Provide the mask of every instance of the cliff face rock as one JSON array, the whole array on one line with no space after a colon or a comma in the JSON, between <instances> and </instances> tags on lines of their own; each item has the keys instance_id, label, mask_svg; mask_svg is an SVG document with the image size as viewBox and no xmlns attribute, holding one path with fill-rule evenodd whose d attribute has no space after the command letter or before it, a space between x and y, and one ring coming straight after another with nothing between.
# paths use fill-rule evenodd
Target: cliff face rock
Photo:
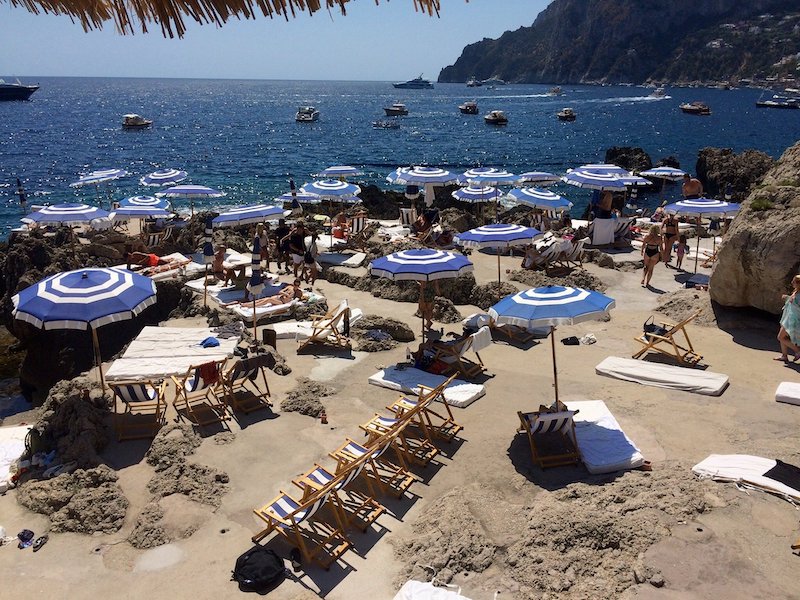
<instances>
[{"instance_id":1,"label":"cliff face rock","mask_svg":"<svg viewBox=\"0 0 800 600\"><path fill-rule=\"evenodd\" d=\"M800 273L800 141L787 150L743 203L742 209L733 222L718 251L718 261L711 278L710 293L713 300L724 306L739 307L752 307L777 314L782 310L781 294L788 293L791 276Z\"/></svg>"},{"instance_id":2,"label":"cliff face rock","mask_svg":"<svg viewBox=\"0 0 800 600\"><path fill-rule=\"evenodd\" d=\"M749 195L753 186L763 178L771 168L775 166L775 161L769 155L757 150L746 150L736 155L731 149L711 148L704 148L699 153L696 165L696 175L703 183L706 197L721 197L729 185L733 202L743 202Z\"/></svg>"},{"instance_id":3,"label":"cliff face rock","mask_svg":"<svg viewBox=\"0 0 800 600\"><path fill-rule=\"evenodd\" d=\"M463 82L473 76L482 79L495 75L513 83L554 83L619 82L719 80L787 73L797 65L790 58L800 50L800 31L796 30L797 0L708 0L701 2L688 0L554 0L537 18L532 26L505 33L498 39L486 39L466 47L456 63L443 69L438 77L440 82Z\"/></svg>"}]
</instances>

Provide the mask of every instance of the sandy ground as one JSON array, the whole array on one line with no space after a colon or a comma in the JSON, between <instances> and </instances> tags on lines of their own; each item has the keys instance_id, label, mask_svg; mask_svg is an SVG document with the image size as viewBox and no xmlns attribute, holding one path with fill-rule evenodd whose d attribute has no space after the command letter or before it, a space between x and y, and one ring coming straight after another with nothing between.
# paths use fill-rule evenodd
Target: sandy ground
<instances>
[{"instance_id":1,"label":"sandy ground","mask_svg":"<svg viewBox=\"0 0 800 600\"><path fill-rule=\"evenodd\" d=\"M277 405L300 375L323 381L338 391L324 400L329 424L294 413L256 414L231 426L236 435L234 442L219 446L210 435L190 460L224 469L230 476L229 490L216 513L206 509L197 532L187 539L150 550L136 550L125 541L137 514L150 498L144 487L154 472L143 460L148 442L112 443L104 453L131 504L124 528L114 535L52 534L49 543L36 554L9 546L0 548L0 578L8 598L42 594L47 598L231 597L239 593L229 577L237 556L250 546L250 538L261 526L252 511L283 490L294 491L290 479L326 457L346 436L361 439L358 426L392 401L397 393L368 385L367 378L380 367L404 360L405 346L381 353L341 356L330 352L296 355L294 340L279 340L279 349L294 371L287 377L270 376L269 384ZM640 272L608 271L590 263L586 268L603 279L616 303L611 320L558 328L556 338L594 333L596 345L557 346L559 385L562 400L603 399L664 481L660 495L671 495L670 507L682 507L681 488L669 482L691 478L690 467L712 453L750 453L800 464L799 408L774 402L774 389L781 380L800 381L800 370L772 360L776 354L775 327L767 322L729 330L691 326L692 340L712 371L729 375L732 384L720 398L641 386L596 375L593 367L607 356L629 357L639 346L633 341L645 319L654 312L659 294L679 289L680 273L658 264L651 289L639 287ZM276 599L327 597L332 600L391 599L407 571L409 556L395 550L429 526L447 530L448 523L432 524L425 518L442 514L442 498L460 497L480 531L497 549L523 551L529 523L570 515L545 510L563 491L587 481L596 486L630 484L630 494L637 494L636 481L649 475L637 472L607 483L591 479L581 467L550 470L546 476L530 465L526 442L516 439L517 410L530 410L553 400L551 350L548 340L524 349L497 342L480 354L492 377L486 379L487 395L466 409L455 409L456 419L465 426L458 442L446 447L403 501L387 501L387 512L367 534L352 533L354 547L328 573L312 566L269 594ZM497 560L481 573L454 573L454 580L472 600L489 598L499 589L499 598L616 597L658 599L711 598L800 598L796 574L799 559L789 548L800 536L797 511L788 503L765 494L740 492L728 484L705 482L697 485L707 509L688 520L676 515L659 524L666 532L637 559L664 577L664 587L639 584L619 593L590 594L556 588L542 593L526 585ZM413 305L390 302L319 280L319 287L333 305L344 297L365 312L396 317L418 327ZM13 491L0 498L0 523L11 536L25 527L39 534L47 529L48 519L19 507ZM496 278L495 257L472 253L479 283ZM556 579L583 561L576 555L573 563L550 573ZM519 259L502 258L502 269L517 268ZM480 501L492 497L506 512ZM421 568L410 574L424 580ZM465 316L475 307L460 306ZM271 542L282 553L287 547Z\"/></svg>"}]
</instances>

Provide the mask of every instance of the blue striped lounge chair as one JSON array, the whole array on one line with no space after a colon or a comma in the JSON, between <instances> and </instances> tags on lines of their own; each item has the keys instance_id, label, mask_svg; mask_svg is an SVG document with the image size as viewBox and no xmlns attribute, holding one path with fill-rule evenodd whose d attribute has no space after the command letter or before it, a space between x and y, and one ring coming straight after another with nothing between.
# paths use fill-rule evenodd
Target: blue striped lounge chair
<instances>
[{"instance_id":1,"label":"blue striped lounge chair","mask_svg":"<svg viewBox=\"0 0 800 600\"><path fill-rule=\"evenodd\" d=\"M371 481L376 484L383 494L391 493L399 498L403 496L418 478L408 470L407 466L393 462L386 456L387 450L393 446L393 439L397 434L391 434L384 439L384 443L375 447L368 448L348 438L341 446L328 455L337 461L337 470L365 457L369 469L363 472L369 486Z\"/></svg>"},{"instance_id":2,"label":"blue striped lounge chair","mask_svg":"<svg viewBox=\"0 0 800 600\"><path fill-rule=\"evenodd\" d=\"M192 423L200 427L216 424L225 424L230 417L223 402L225 391L223 385L223 367L227 359L212 361L200 365L190 366L186 373L180 378L172 377L176 392L173 405L178 413L179 420L185 418Z\"/></svg>"},{"instance_id":3,"label":"blue striped lounge chair","mask_svg":"<svg viewBox=\"0 0 800 600\"><path fill-rule=\"evenodd\" d=\"M478 351L474 345L475 339L479 336L488 336L491 340L491 334L487 325L474 333L456 340L447 342L435 341L431 344L434 352L434 359L445 363L447 367L445 372L449 374L459 374L468 379L472 379L486 370ZM474 352L477 362L468 359L466 354L470 349Z\"/></svg>"},{"instance_id":4,"label":"blue striped lounge chair","mask_svg":"<svg viewBox=\"0 0 800 600\"><path fill-rule=\"evenodd\" d=\"M328 485L312 494L305 500L296 500L282 490L277 497L263 506L254 510L255 515L266 523L267 527L251 538L253 542L258 543L274 531L283 537L291 544L298 548L304 560L308 564L315 562L326 570L352 546L343 531L343 524L339 522L338 511L333 511L333 524L319 517L320 510L329 502L329 496L335 492L332 484Z\"/></svg>"},{"instance_id":5,"label":"blue striped lounge chair","mask_svg":"<svg viewBox=\"0 0 800 600\"><path fill-rule=\"evenodd\" d=\"M526 432L529 441L533 462L543 469L550 467L576 464L582 461L577 444L573 417L576 412L564 410L557 412L532 412L526 413L518 412L521 425L520 431Z\"/></svg>"},{"instance_id":6,"label":"blue striped lounge chair","mask_svg":"<svg viewBox=\"0 0 800 600\"><path fill-rule=\"evenodd\" d=\"M234 410L247 414L256 410L273 407L270 398L270 392L266 376L265 367L267 358L265 354L254 357L240 360L233 364L222 376L222 384L226 403Z\"/></svg>"},{"instance_id":7,"label":"blue striped lounge chair","mask_svg":"<svg viewBox=\"0 0 800 600\"><path fill-rule=\"evenodd\" d=\"M358 521L361 530L365 532L385 510L385 507L375 500L372 483L367 477L365 482L370 493L366 493L354 483L364 472L369 457L365 455L358 460L345 464L337 464L336 474L316 463L311 469L292 481L295 485L304 491L304 499L332 483L334 491L331 495L332 507L339 512L341 522L350 525Z\"/></svg>"},{"instance_id":8,"label":"blue striped lounge chair","mask_svg":"<svg viewBox=\"0 0 800 600\"><path fill-rule=\"evenodd\" d=\"M166 405L164 396L165 388L164 381L158 385L148 382L126 382L108 383L114 398L114 424L118 440L149 438L154 437L165 421L164 416ZM124 411L120 414L118 401L123 405Z\"/></svg>"},{"instance_id":9,"label":"blue striped lounge chair","mask_svg":"<svg viewBox=\"0 0 800 600\"><path fill-rule=\"evenodd\" d=\"M424 467L439 453L439 449L428 439L424 435L417 436L410 433L406 428L416 411L408 411L399 418L375 414L373 418L359 426L368 436L367 448L382 445L382 438L396 433L392 443L400 461L405 465L409 463L414 463Z\"/></svg>"},{"instance_id":10,"label":"blue striped lounge chair","mask_svg":"<svg viewBox=\"0 0 800 600\"><path fill-rule=\"evenodd\" d=\"M451 409L445 400L443 394L444 390L455 377L453 374L446 382L436 388L428 388L424 386L419 386L420 390L419 397L415 399L404 396L400 397L387 407L398 417L410 412L414 413L411 423L421 430L428 439L439 438L450 443L464 427L455 422ZM441 401L443 409L437 410L432 406L435 401Z\"/></svg>"},{"instance_id":11,"label":"blue striped lounge chair","mask_svg":"<svg viewBox=\"0 0 800 600\"><path fill-rule=\"evenodd\" d=\"M344 348L351 348L351 342L349 332L350 309L346 299L341 301L339 305L325 315L314 316L311 325L311 332L308 338L299 345L297 350L298 354L312 344L321 344Z\"/></svg>"}]
</instances>

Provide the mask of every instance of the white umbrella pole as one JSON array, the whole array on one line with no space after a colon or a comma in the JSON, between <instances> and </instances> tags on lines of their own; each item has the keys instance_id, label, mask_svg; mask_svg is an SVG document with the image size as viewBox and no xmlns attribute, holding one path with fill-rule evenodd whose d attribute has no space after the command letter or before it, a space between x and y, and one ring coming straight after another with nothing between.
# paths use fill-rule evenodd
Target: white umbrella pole
<instances>
[{"instance_id":1,"label":"white umbrella pole","mask_svg":"<svg viewBox=\"0 0 800 600\"><path fill-rule=\"evenodd\" d=\"M254 346L257 346L258 342L257 335L257 327L256 304L256 296L257 295L253 294L253 326Z\"/></svg>"},{"instance_id":2,"label":"white umbrella pole","mask_svg":"<svg viewBox=\"0 0 800 600\"><path fill-rule=\"evenodd\" d=\"M208 264L206 264L205 267L204 289L203 300L203 304L204 308L207 307L207 297L208 275Z\"/></svg>"},{"instance_id":3,"label":"white umbrella pole","mask_svg":"<svg viewBox=\"0 0 800 600\"><path fill-rule=\"evenodd\" d=\"M90 326L93 344L93 348L95 356L95 361L98 369L102 392L105 393L105 383L104 376L102 368L102 360L100 352L99 342L97 334L96 329Z\"/></svg>"},{"instance_id":4,"label":"white umbrella pole","mask_svg":"<svg viewBox=\"0 0 800 600\"><path fill-rule=\"evenodd\" d=\"M696 230L697 237L696 252L694 271L695 275L697 272L699 254L700 230L700 217L697 217Z\"/></svg>"},{"instance_id":5,"label":"white umbrella pole","mask_svg":"<svg viewBox=\"0 0 800 600\"><path fill-rule=\"evenodd\" d=\"M558 393L557 365L556 360L555 331L555 327L551 325L550 331L552 351L553 370L555 399L556 410L560 410L560 405Z\"/></svg>"},{"instance_id":6,"label":"white umbrella pole","mask_svg":"<svg viewBox=\"0 0 800 600\"><path fill-rule=\"evenodd\" d=\"M497 290L498 294L498 303L501 298L501 276L500 253L500 247L495 248L497 255L497 262L498 282L498 286Z\"/></svg>"}]
</instances>

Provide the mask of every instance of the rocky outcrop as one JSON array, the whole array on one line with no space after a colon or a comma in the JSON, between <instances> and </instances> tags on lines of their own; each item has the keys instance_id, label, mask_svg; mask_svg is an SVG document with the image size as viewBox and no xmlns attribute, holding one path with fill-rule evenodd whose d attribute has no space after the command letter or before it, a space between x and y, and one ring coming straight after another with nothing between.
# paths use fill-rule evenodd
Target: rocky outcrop
<instances>
[{"instance_id":1,"label":"rocky outcrop","mask_svg":"<svg viewBox=\"0 0 800 600\"><path fill-rule=\"evenodd\" d=\"M281 404L281 410L285 412L298 412L301 414L317 418L325 412L325 408L319 398L329 396L336 393L335 389L318 382L303 377L298 379L297 386L288 392Z\"/></svg>"},{"instance_id":2,"label":"rocky outcrop","mask_svg":"<svg viewBox=\"0 0 800 600\"><path fill-rule=\"evenodd\" d=\"M776 163L769 155L757 150L746 150L736 155L731 149L713 148L704 148L699 152L696 167L696 175L703 184L706 197L722 197L729 189L733 202L742 202L749 194L751 190Z\"/></svg>"},{"instance_id":3,"label":"rocky outcrop","mask_svg":"<svg viewBox=\"0 0 800 600\"><path fill-rule=\"evenodd\" d=\"M787 294L791 277L800 271L800 143L796 143L784 153L778 162L764 177L759 185L747 197L718 249L718 260L711 277L710 293L712 300L724 306L733 307L752 307L772 313L780 313L783 305L780 294Z\"/></svg>"},{"instance_id":4,"label":"rocky outcrop","mask_svg":"<svg viewBox=\"0 0 800 600\"><path fill-rule=\"evenodd\" d=\"M356 343L355 349L359 351L370 352L384 351L396 347L398 342L409 342L415 340L415 335L409 326L405 323L396 319L373 314L367 314L351 326L351 335Z\"/></svg>"},{"instance_id":5,"label":"rocky outcrop","mask_svg":"<svg viewBox=\"0 0 800 600\"><path fill-rule=\"evenodd\" d=\"M605 162L619 166L628 170L637 172L650 169L653 165L652 161L648 153L640 147L614 147L607 149L605 156Z\"/></svg>"}]
</instances>

